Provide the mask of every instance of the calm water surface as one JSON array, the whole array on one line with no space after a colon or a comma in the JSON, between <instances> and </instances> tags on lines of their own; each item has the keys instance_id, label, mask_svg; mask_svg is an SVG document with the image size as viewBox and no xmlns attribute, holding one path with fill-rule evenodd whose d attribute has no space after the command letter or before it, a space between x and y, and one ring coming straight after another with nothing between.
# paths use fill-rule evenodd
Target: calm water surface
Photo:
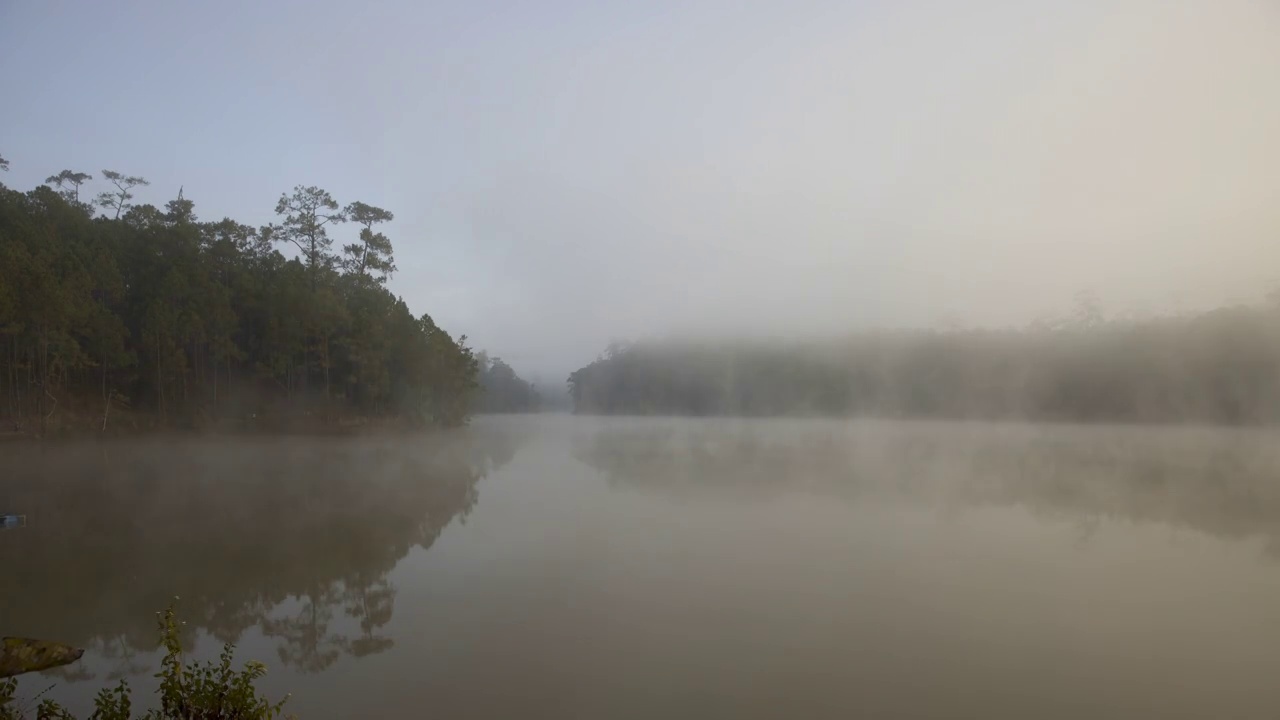
<instances>
[{"instance_id":1,"label":"calm water surface","mask_svg":"<svg viewBox=\"0 0 1280 720\"><path fill-rule=\"evenodd\" d=\"M238 643L237 659L267 662L266 693L293 696L287 708L305 718L385 717L692 717L1183 718L1280 717L1280 436L1260 431L804 421L547 418L481 418L466 432L417 439L173 441L0 448L0 511L27 513L29 527L0 532L0 634L36 635L89 648L82 662L22 681L27 697L53 684L50 696L83 711L98 688L125 676L143 697L154 688L155 613L174 596L196 656L213 657L224 640Z\"/></svg>"}]
</instances>

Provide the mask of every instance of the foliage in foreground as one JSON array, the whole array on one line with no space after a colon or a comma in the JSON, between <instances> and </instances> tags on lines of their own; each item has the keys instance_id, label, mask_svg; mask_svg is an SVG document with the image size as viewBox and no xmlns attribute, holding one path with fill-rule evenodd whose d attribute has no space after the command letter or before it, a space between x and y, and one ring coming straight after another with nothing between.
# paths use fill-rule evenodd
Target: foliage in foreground
<instances>
[{"instance_id":1,"label":"foliage in foreground","mask_svg":"<svg viewBox=\"0 0 1280 720\"><path fill-rule=\"evenodd\" d=\"M166 653L158 677L161 681L157 691L160 706L137 716L133 714L132 690L124 679L115 688L105 688L96 695L91 720L130 720L135 717L148 720L265 720L281 716L286 698L274 703L259 695L253 684L267 672L263 663L250 661L240 671L232 668L233 644L226 644L218 662L185 662L172 606L159 616L159 628ZM15 678L0 681L0 720L20 720L26 717L26 708L17 706ZM75 720L75 717L50 699L45 699L37 706L36 717L40 720Z\"/></svg>"}]
</instances>

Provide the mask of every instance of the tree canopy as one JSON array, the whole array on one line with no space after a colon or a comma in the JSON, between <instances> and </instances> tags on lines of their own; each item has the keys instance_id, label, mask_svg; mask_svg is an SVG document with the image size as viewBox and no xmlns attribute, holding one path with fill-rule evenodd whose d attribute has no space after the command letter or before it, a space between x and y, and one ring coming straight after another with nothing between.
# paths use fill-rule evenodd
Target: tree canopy
<instances>
[{"instance_id":1,"label":"tree canopy","mask_svg":"<svg viewBox=\"0 0 1280 720\"><path fill-rule=\"evenodd\" d=\"M23 193L0 184L0 418L7 426L27 429L76 424L109 428L113 414L126 408L167 425L204 425L234 420L267 423L284 420L394 417L450 426L464 421L477 385L478 363L462 337L456 339L384 287L395 268L391 241L376 227L394 218L390 212L359 201L341 208L326 190L300 185L277 201L278 224L256 227L227 218L207 222L196 217L194 202L181 195L161 207L133 203L133 190L150 184L143 178L105 169L101 175L112 186L92 203L81 201L81 188L93 179L86 173L65 169L34 189ZM357 238L336 255L331 234L345 220L360 226ZM280 250L299 250L299 256L289 258Z\"/></svg>"}]
</instances>

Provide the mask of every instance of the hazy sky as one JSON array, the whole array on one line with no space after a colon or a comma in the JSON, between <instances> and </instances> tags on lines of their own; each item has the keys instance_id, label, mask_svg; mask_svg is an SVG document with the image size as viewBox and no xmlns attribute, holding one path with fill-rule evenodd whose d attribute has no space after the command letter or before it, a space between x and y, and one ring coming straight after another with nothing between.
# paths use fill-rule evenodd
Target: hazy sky
<instances>
[{"instance_id":1,"label":"hazy sky","mask_svg":"<svg viewBox=\"0 0 1280 720\"><path fill-rule=\"evenodd\" d=\"M390 284L412 307L528 372L560 375L592 358L610 339L692 331L810 333L873 325L1015 324L1069 308L1077 291L1092 291L1114 312L1154 312L1255 298L1280 277L1280 4L1272 0L1124 0L917 2L646 0L642 2L229 2L0 0L0 151L13 165L1 181L24 190L60 169L141 173L154 183L139 199L161 205L183 185L202 218L266 223L280 193L299 183L321 185L343 203L357 199L391 209L399 272Z\"/></svg>"}]
</instances>

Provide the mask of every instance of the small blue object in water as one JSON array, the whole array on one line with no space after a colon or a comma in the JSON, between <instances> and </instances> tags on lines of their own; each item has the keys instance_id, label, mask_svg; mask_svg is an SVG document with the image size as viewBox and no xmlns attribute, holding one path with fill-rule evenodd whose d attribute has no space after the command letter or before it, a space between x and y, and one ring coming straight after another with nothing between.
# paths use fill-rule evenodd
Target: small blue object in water
<instances>
[{"instance_id":1,"label":"small blue object in water","mask_svg":"<svg viewBox=\"0 0 1280 720\"><path fill-rule=\"evenodd\" d=\"M0 529L8 529L26 526L26 515L0 515Z\"/></svg>"}]
</instances>

